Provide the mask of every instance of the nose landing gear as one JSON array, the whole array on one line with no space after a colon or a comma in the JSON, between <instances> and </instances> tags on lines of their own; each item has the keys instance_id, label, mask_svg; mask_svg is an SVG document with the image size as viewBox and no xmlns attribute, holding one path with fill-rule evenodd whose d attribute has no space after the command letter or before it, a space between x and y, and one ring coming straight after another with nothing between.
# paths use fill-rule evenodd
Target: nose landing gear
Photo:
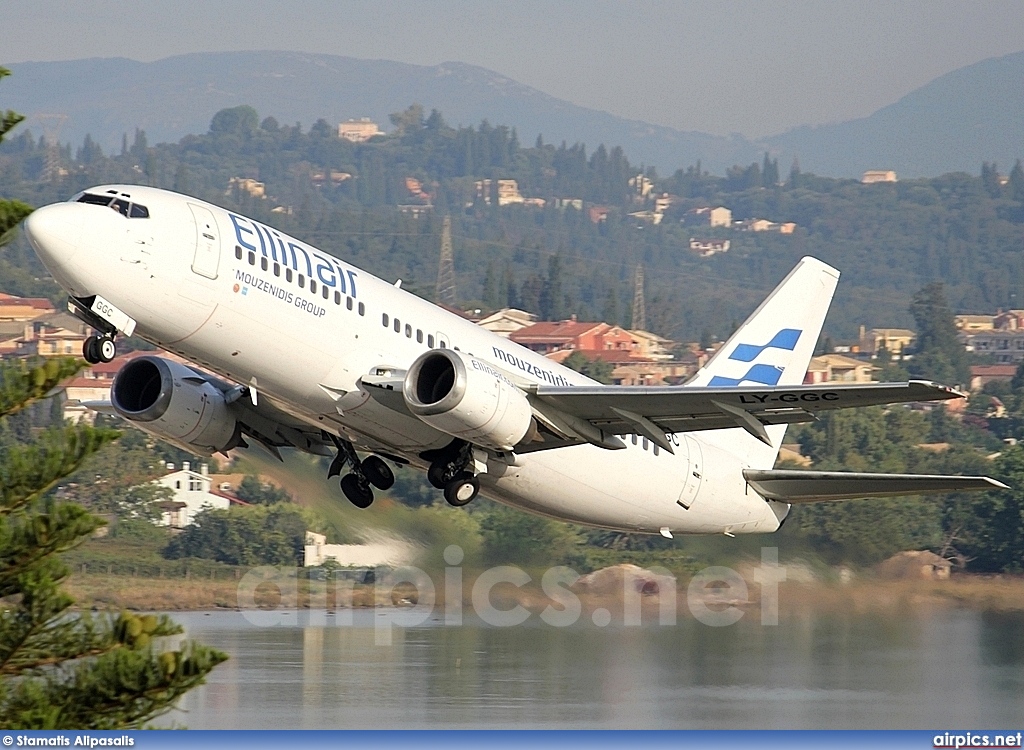
<instances>
[{"instance_id":1,"label":"nose landing gear","mask_svg":"<svg viewBox=\"0 0 1024 750\"><path fill-rule=\"evenodd\" d=\"M106 363L112 361L116 355L116 346L112 336L108 335L96 336L95 335L87 338L84 343L83 348L83 356L89 364L97 364L101 362Z\"/></svg>"}]
</instances>

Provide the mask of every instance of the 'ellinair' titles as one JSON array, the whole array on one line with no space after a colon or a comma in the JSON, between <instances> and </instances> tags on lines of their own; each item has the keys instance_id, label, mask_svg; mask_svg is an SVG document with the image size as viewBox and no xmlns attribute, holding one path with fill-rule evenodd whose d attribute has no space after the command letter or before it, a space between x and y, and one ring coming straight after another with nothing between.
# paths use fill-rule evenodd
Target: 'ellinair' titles
<instances>
[{"instance_id":1,"label":"'ellinair' titles","mask_svg":"<svg viewBox=\"0 0 1024 750\"><path fill-rule=\"evenodd\" d=\"M354 270L345 268L334 258L307 247L290 237L257 222L229 212L229 216L233 224L238 245L254 253L258 253L319 282L330 289L335 289L354 298L357 297L356 280L358 275ZM259 242L258 248L253 242Z\"/></svg>"}]
</instances>

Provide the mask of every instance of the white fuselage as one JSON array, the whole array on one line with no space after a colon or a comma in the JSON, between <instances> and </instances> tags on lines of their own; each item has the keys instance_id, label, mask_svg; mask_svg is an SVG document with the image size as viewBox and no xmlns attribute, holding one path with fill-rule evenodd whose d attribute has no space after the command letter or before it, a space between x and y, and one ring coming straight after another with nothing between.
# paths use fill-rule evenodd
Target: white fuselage
<instances>
[{"instance_id":1,"label":"white fuselage","mask_svg":"<svg viewBox=\"0 0 1024 750\"><path fill-rule=\"evenodd\" d=\"M520 381L559 384L593 384L587 378L272 228L209 204L169 192L137 186L105 186L89 192L117 189L148 208L149 218L129 218L102 206L66 203L40 208L32 222L33 244L58 282L76 298L99 294L137 322L136 335L238 383L254 386L260 395L307 424L350 438L358 445L399 455L422 467L421 451L444 445L452 439L415 418L384 407L359 388L359 378L383 366L405 371L419 355L442 344L476 356ZM480 477L483 494L501 502L558 519L625 531L685 533L744 533L776 531L789 508L784 504L766 501L747 486L740 471L747 466L728 447L754 439L739 429L672 435L675 453L658 450L644 438L625 436L626 450L608 450L587 444L518 455L512 461L490 460Z\"/></svg>"}]
</instances>

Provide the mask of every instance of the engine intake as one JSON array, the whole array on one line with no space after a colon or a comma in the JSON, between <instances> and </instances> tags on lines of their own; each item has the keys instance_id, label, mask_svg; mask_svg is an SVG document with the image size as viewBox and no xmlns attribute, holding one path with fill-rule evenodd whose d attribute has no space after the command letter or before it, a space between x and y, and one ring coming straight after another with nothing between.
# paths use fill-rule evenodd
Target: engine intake
<instances>
[{"instance_id":1,"label":"engine intake","mask_svg":"<svg viewBox=\"0 0 1024 750\"><path fill-rule=\"evenodd\" d=\"M436 349L421 355L408 370L403 386L403 395L408 409L425 423L445 433L494 450L508 451L532 436L536 429L531 406L525 394L502 372L488 363L466 354L449 349Z\"/></svg>"},{"instance_id":2,"label":"engine intake","mask_svg":"<svg viewBox=\"0 0 1024 750\"><path fill-rule=\"evenodd\" d=\"M147 355L133 359L123 366L114 379L111 392L111 402L118 414L150 434L191 452L208 453L230 450L240 444L240 430L221 391L197 372L181 364L160 357Z\"/></svg>"}]
</instances>

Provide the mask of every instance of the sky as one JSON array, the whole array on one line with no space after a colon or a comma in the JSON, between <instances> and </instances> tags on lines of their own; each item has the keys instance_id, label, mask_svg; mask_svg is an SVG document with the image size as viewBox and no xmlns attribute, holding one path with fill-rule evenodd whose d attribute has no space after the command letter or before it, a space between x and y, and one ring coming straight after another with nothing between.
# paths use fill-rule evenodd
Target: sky
<instances>
[{"instance_id":1,"label":"sky","mask_svg":"<svg viewBox=\"0 0 1024 750\"><path fill-rule=\"evenodd\" d=\"M1024 2L1020 0L772 0L592 0L585 2L466 0L204 0L148 0L142 3L70 3L65 0L5 0L0 17L0 64L120 56L145 62L185 53L242 50L291 50L432 65L453 60L481 66L575 104L674 128L756 138L776 134L798 125L832 123L866 116L941 75L981 60L1024 50Z\"/></svg>"}]
</instances>

